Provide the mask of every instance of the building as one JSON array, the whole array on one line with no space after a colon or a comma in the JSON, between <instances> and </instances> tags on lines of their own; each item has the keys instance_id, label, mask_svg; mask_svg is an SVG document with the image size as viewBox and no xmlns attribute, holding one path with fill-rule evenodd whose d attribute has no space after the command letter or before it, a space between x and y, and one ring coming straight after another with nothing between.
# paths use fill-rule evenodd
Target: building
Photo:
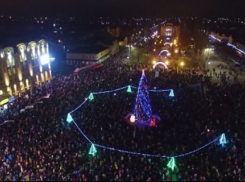
<instances>
[{"instance_id":1,"label":"building","mask_svg":"<svg viewBox=\"0 0 245 182\"><path fill-rule=\"evenodd\" d=\"M170 40L174 38L175 38L179 37L180 29L180 27L179 26L175 26L171 23L167 23L166 25L161 27L160 35L163 37L165 37L167 41L168 39Z\"/></svg>"},{"instance_id":2,"label":"building","mask_svg":"<svg viewBox=\"0 0 245 182\"><path fill-rule=\"evenodd\" d=\"M69 51L69 52L66 53L66 63L69 65L74 65L81 66L99 63L103 62L110 57L109 50L109 48L102 46L96 45L94 46L82 46Z\"/></svg>"},{"instance_id":3,"label":"building","mask_svg":"<svg viewBox=\"0 0 245 182\"><path fill-rule=\"evenodd\" d=\"M211 36L221 41L222 42L227 42L231 44L233 43L233 39L231 35L227 36L224 34L217 33L213 32L211 32Z\"/></svg>"},{"instance_id":4,"label":"building","mask_svg":"<svg viewBox=\"0 0 245 182\"><path fill-rule=\"evenodd\" d=\"M115 40L111 41L105 41L101 42L103 41L99 41L95 44L98 45L104 46L104 47L109 49L109 54L112 55L117 54L115 53L119 52L119 44L118 40Z\"/></svg>"},{"instance_id":5,"label":"building","mask_svg":"<svg viewBox=\"0 0 245 182\"><path fill-rule=\"evenodd\" d=\"M17 96L24 91L28 90L34 86L51 79L52 75L49 56L49 50L48 43L43 39L37 42L33 40L27 44L23 43L20 43L14 47L7 47L0 50L0 96L6 95L6 97L11 96ZM9 98L0 97L6 101Z\"/></svg>"},{"instance_id":6,"label":"building","mask_svg":"<svg viewBox=\"0 0 245 182\"><path fill-rule=\"evenodd\" d=\"M126 37L119 37L118 39L120 48L121 47L126 47L124 46L128 45L128 38Z\"/></svg>"}]
</instances>

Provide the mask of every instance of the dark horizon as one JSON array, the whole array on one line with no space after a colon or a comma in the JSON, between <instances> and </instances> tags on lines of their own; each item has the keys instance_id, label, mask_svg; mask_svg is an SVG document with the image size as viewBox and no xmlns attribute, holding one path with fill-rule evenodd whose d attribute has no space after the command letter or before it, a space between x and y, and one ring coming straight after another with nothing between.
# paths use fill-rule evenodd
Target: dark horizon
<instances>
[{"instance_id":1,"label":"dark horizon","mask_svg":"<svg viewBox=\"0 0 245 182\"><path fill-rule=\"evenodd\" d=\"M228 1L220 0L151 0L37 0L33 1L29 0L5 0L1 3L0 10L1 14L5 15L22 16L79 16L83 17L90 16L106 16L123 17L128 18L133 16L138 17L138 16L157 17L182 16L214 17L245 17L243 11L243 7L244 2L241 0L233 0L235 1L227 0Z\"/></svg>"}]
</instances>

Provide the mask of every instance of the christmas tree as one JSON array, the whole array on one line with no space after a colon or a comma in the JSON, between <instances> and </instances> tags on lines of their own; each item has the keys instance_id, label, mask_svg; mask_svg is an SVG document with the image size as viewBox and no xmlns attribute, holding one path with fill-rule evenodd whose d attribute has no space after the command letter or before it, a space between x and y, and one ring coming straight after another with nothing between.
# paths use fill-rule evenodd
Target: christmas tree
<instances>
[{"instance_id":1,"label":"christmas tree","mask_svg":"<svg viewBox=\"0 0 245 182\"><path fill-rule=\"evenodd\" d=\"M147 89L147 79L144 73L144 69L142 72L142 75L139 84L136 100L135 107L135 113L136 121L140 123L150 123L152 116L152 111L151 106L149 100L149 93Z\"/></svg>"},{"instance_id":2,"label":"christmas tree","mask_svg":"<svg viewBox=\"0 0 245 182\"><path fill-rule=\"evenodd\" d=\"M89 154L95 156L95 155L97 152L96 148L95 148L94 144L92 144L89 151Z\"/></svg>"},{"instance_id":3,"label":"christmas tree","mask_svg":"<svg viewBox=\"0 0 245 182\"><path fill-rule=\"evenodd\" d=\"M66 121L69 123L73 121L73 119L70 113L68 113Z\"/></svg>"},{"instance_id":4,"label":"christmas tree","mask_svg":"<svg viewBox=\"0 0 245 182\"><path fill-rule=\"evenodd\" d=\"M89 98L89 99L91 102L94 98L93 93L90 93Z\"/></svg>"},{"instance_id":5,"label":"christmas tree","mask_svg":"<svg viewBox=\"0 0 245 182\"><path fill-rule=\"evenodd\" d=\"M127 89L128 94L129 93L132 93L132 90L130 84Z\"/></svg>"}]
</instances>

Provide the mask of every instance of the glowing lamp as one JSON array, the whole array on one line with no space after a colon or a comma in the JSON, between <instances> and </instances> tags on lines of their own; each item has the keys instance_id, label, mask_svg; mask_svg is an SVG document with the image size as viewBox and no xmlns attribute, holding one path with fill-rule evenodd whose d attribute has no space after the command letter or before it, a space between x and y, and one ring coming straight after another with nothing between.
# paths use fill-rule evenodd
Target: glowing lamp
<instances>
[{"instance_id":1,"label":"glowing lamp","mask_svg":"<svg viewBox=\"0 0 245 182\"><path fill-rule=\"evenodd\" d=\"M42 66L43 65L48 64L50 61L49 55L48 54L44 54L46 55L42 55L40 58Z\"/></svg>"},{"instance_id":2,"label":"glowing lamp","mask_svg":"<svg viewBox=\"0 0 245 182\"><path fill-rule=\"evenodd\" d=\"M134 123L135 121L135 115L131 115L130 120L131 123Z\"/></svg>"},{"instance_id":3,"label":"glowing lamp","mask_svg":"<svg viewBox=\"0 0 245 182\"><path fill-rule=\"evenodd\" d=\"M180 65L181 66L183 67L184 66L184 62L181 62Z\"/></svg>"},{"instance_id":4,"label":"glowing lamp","mask_svg":"<svg viewBox=\"0 0 245 182\"><path fill-rule=\"evenodd\" d=\"M152 64L155 65L156 63L155 59L154 61L153 59Z\"/></svg>"}]
</instances>

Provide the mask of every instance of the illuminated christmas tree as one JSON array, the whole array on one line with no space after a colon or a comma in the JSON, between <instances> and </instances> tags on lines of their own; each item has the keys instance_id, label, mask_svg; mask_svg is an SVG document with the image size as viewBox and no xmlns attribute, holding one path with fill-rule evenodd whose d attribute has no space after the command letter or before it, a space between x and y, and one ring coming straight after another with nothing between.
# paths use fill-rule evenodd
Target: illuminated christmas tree
<instances>
[{"instance_id":1,"label":"illuminated christmas tree","mask_svg":"<svg viewBox=\"0 0 245 182\"><path fill-rule=\"evenodd\" d=\"M73 121L73 119L70 113L68 113L66 121L69 123Z\"/></svg>"},{"instance_id":2,"label":"illuminated christmas tree","mask_svg":"<svg viewBox=\"0 0 245 182\"><path fill-rule=\"evenodd\" d=\"M173 172L174 168L176 168L175 158L172 157L168 164L167 165L168 168L172 169Z\"/></svg>"},{"instance_id":3,"label":"illuminated christmas tree","mask_svg":"<svg viewBox=\"0 0 245 182\"><path fill-rule=\"evenodd\" d=\"M132 90L130 84L127 89L128 94L129 93L132 93Z\"/></svg>"},{"instance_id":4,"label":"illuminated christmas tree","mask_svg":"<svg viewBox=\"0 0 245 182\"><path fill-rule=\"evenodd\" d=\"M93 93L90 93L89 98L89 99L91 102L94 98Z\"/></svg>"},{"instance_id":5,"label":"illuminated christmas tree","mask_svg":"<svg viewBox=\"0 0 245 182\"><path fill-rule=\"evenodd\" d=\"M98 152L97 151L95 147L94 144L92 144L89 151L89 155L91 155L96 156L94 155Z\"/></svg>"},{"instance_id":6,"label":"illuminated christmas tree","mask_svg":"<svg viewBox=\"0 0 245 182\"><path fill-rule=\"evenodd\" d=\"M152 111L151 106L149 100L149 93L147 89L147 79L144 73L144 71L143 69L141 78L140 80L138 89L137 94L135 106L135 113L136 121L139 123L150 123L152 118Z\"/></svg>"},{"instance_id":7,"label":"illuminated christmas tree","mask_svg":"<svg viewBox=\"0 0 245 182\"><path fill-rule=\"evenodd\" d=\"M174 92L172 88L169 95L170 97L174 97Z\"/></svg>"},{"instance_id":8,"label":"illuminated christmas tree","mask_svg":"<svg viewBox=\"0 0 245 182\"><path fill-rule=\"evenodd\" d=\"M220 145L225 146L223 145L227 144L226 138L224 133L223 135L222 133L220 140L219 139Z\"/></svg>"}]
</instances>

